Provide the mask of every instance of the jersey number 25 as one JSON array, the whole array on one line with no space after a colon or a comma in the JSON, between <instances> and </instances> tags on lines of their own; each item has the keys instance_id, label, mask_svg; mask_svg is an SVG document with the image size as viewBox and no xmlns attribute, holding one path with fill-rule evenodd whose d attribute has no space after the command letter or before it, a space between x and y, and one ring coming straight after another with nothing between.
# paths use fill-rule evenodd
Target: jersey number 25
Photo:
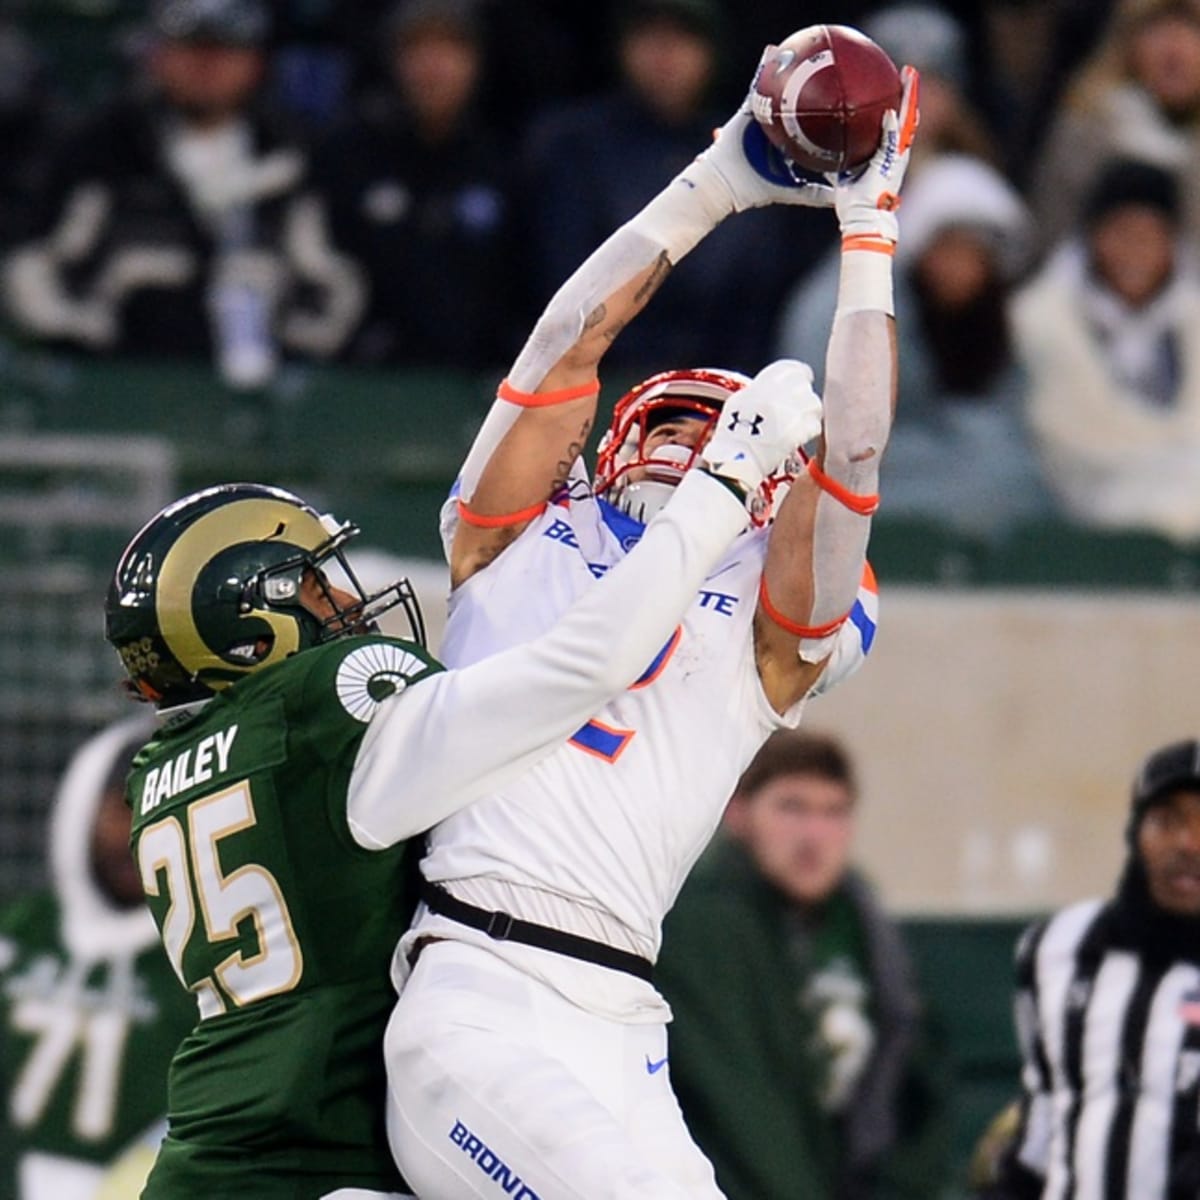
<instances>
[{"instance_id":1,"label":"jersey number 25","mask_svg":"<svg viewBox=\"0 0 1200 1200\"><path fill-rule=\"evenodd\" d=\"M201 1018L225 1011L228 1001L238 1008L295 988L303 972L303 956L284 897L274 876L262 866L249 864L223 874L218 855L218 844L257 824L248 782L242 782L187 806L187 831L178 815L168 816L145 829L138 840L138 863L146 896L160 896L160 875L164 875L169 904L160 926L165 949L180 980L197 995ZM208 974L189 980L184 957L199 919L205 941L211 945L238 939L243 921L252 920L258 947L251 955L234 948Z\"/></svg>"}]
</instances>

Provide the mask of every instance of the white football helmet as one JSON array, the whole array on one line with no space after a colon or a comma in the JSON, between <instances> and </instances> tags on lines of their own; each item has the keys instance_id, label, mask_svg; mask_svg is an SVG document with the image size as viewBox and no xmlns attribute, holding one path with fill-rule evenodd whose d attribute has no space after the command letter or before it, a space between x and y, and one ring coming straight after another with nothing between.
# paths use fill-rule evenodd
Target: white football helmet
<instances>
[{"instance_id":1,"label":"white football helmet","mask_svg":"<svg viewBox=\"0 0 1200 1200\"><path fill-rule=\"evenodd\" d=\"M647 522L663 507L687 470L697 462L727 398L750 383L749 377L733 370L687 369L661 372L640 383L615 402L611 424L600 442L593 490L623 512L641 522ZM666 444L646 453L647 434L666 421L681 417L704 421L705 429L693 446ZM767 522L786 476L767 479L752 502L752 516L756 525ZM644 468L635 480L629 477L635 468Z\"/></svg>"}]
</instances>

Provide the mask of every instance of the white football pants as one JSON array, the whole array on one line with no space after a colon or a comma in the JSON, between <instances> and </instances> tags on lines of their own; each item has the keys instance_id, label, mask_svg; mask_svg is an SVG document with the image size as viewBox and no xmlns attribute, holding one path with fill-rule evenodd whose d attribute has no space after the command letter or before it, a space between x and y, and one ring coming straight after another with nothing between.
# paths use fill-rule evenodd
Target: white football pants
<instances>
[{"instance_id":1,"label":"white football pants","mask_svg":"<svg viewBox=\"0 0 1200 1200\"><path fill-rule=\"evenodd\" d=\"M389 1081L388 1133L402 1173L421 1200L677 1200L723 1200L710 1165L688 1134L669 1082L665 1024L625 1024L590 1014L485 950L449 940L426 946L397 1004L384 1039Z\"/></svg>"}]
</instances>

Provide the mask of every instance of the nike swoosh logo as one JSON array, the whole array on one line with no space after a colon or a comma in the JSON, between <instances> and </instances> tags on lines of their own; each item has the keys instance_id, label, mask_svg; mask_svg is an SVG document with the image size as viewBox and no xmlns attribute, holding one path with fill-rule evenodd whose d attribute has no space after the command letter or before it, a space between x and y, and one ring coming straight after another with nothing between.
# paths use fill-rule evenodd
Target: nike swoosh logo
<instances>
[{"instance_id":1,"label":"nike swoosh logo","mask_svg":"<svg viewBox=\"0 0 1200 1200\"><path fill-rule=\"evenodd\" d=\"M646 1059L646 1069L648 1074L653 1075L657 1073L661 1068L665 1066L668 1060L666 1056L656 1062L652 1062L647 1054Z\"/></svg>"}]
</instances>

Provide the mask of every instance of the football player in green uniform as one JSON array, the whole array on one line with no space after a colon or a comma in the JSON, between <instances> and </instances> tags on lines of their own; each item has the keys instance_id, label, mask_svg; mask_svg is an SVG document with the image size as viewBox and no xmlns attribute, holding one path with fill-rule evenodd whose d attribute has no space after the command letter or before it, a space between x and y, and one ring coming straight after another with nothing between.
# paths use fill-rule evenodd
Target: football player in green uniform
<instances>
[{"instance_id":1,"label":"football player in green uniform","mask_svg":"<svg viewBox=\"0 0 1200 1200\"><path fill-rule=\"evenodd\" d=\"M404 1187L390 1158L384 1126L383 1033L395 1000L388 972L392 953L413 912L420 833L477 797L500 789L578 730L604 703L635 681L667 641L710 570L747 522L746 497L803 442L812 419L799 397L740 392L741 421L713 436L702 468L692 471L636 548L544 635L461 670L446 671L424 649L420 613L406 580L367 596L343 555L355 527L322 516L290 493L250 483L209 488L166 508L135 536L120 560L106 603L106 629L138 693L160 709L159 733L135 758L127 789L141 882L175 972L198 1001L199 1019L171 1064L167 1135L144 1194L147 1200L244 1195L270 1200L312 1200L396 1194ZM409 614L413 637L401 641L372 633L375 617L398 604Z\"/></svg>"},{"instance_id":2,"label":"football player in green uniform","mask_svg":"<svg viewBox=\"0 0 1200 1200\"><path fill-rule=\"evenodd\" d=\"M52 887L18 898L0 911L0 1198L10 1200L92 1200L109 1165L166 1111L166 1070L177 1045L194 1021L194 1007L178 986L145 903L129 849L130 813L124 801L124 782L134 753L150 734L152 721L138 717L111 725L90 738L74 754L57 789L49 829Z\"/></svg>"}]
</instances>

